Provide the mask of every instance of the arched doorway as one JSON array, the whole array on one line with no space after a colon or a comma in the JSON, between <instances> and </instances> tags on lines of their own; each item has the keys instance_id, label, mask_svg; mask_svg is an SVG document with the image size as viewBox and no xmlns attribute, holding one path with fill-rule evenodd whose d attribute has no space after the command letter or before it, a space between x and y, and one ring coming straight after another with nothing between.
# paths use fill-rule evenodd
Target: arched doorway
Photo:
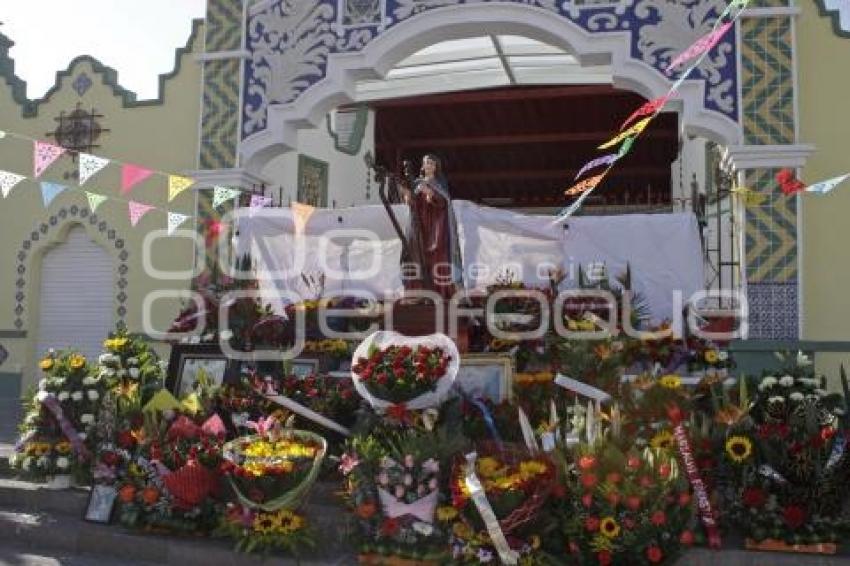
<instances>
[{"instance_id":1,"label":"arched doorway","mask_svg":"<svg viewBox=\"0 0 850 566\"><path fill-rule=\"evenodd\" d=\"M41 264L39 299L38 332L35 355L37 360L50 348L77 347L89 360L95 360L102 350L102 341L114 327L114 306L113 302L114 272L113 260L108 252L92 240L81 225L74 225L67 233L65 240L44 252Z\"/></svg>"}]
</instances>

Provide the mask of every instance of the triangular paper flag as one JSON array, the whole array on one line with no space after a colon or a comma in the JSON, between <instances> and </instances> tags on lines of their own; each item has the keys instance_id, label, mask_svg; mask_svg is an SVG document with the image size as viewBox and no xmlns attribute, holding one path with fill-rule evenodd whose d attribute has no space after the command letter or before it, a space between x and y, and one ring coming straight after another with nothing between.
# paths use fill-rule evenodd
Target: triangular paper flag
<instances>
[{"instance_id":1,"label":"triangular paper flag","mask_svg":"<svg viewBox=\"0 0 850 566\"><path fill-rule=\"evenodd\" d=\"M190 216L179 213L168 212L168 224L167 231L168 235L172 235L175 229L181 225Z\"/></svg>"},{"instance_id":2,"label":"triangular paper flag","mask_svg":"<svg viewBox=\"0 0 850 566\"><path fill-rule=\"evenodd\" d=\"M44 205L46 209L55 197L66 189L67 187L60 184L48 182L41 182L41 188Z\"/></svg>"},{"instance_id":3,"label":"triangular paper flag","mask_svg":"<svg viewBox=\"0 0 850 566\"><path fill-rule=\"evenodd\" d=\"M0 171L0 191L1 189L3 198L6 198L14 186L15 186L26 177L5 171Z\"/></svg>"},{"instance_id":4,"label":"triangular paper flag","mask_svg":"<svg viewBox=\"0 0 850 566\"><path fill-rule=\"evenodd\" d=\"M133 164L124 164L122 167L122 193L128 193L134 186L148 177L153 173L153 171Z\"/></svg>"},{"instance_id":5,"label":"triangular paper flag","mask_svg":"<svg viewBox=\"0 0 850 566\"><path fill-rule=\"evenodd\" d=\"M66 151L65 148L45 142L38 141L34 141L34 177L37 178L57 159Z\"/></svg>"},{"instance_id":6,"label":"triangular paper flag","mask_svg":"<svg viewBox=\"0 0 850 566\"><path fill-rule=\"evenodd\" d=\"M583 193L596 187L596 185L604 178L604 173L586 179L579 182L569 189L565 191L565 195L572 196Z\"/></svg>"},{"instance_id":7,"label":"triangular paper flag","mask_svg":"<svg viewBox=\"0 0 850 566\"><path fill-rule=\"evenodd\" d=\"M168 184L168 201L170 201L176 196L196 182L192 179L175 175L169 175Z\"/></svg>"},{"instance_id":8,"label":"triangular paper flag","mask_svg":"<svg viewBox=\"0 0 850 566\"><path fill-rule=\"evenodd\" d=\"M805 191L814 193L825 194L829 192L849 178L850 178L850 173L842 176L831 179L806 187Z\"/></svg>"},{"instance_id":9,"label":"triangular paper flag","mask_svg":"<svg viewBox=\"0 0 850 566\"><path fill-rule=\"evenodd\" d=\"M672 74L677 66L684 62L697 57L713 48L718 43L721 38L732 26L734 22L731 21L724 24L719 28L710 32L696 41L683 52L671 60L666 70L667 74Z\"/></svg>"},{"instance_id":10,"label":"triangular paper flag","mask_svg":"<svg viewBox=\"0 0 850 566\"><path fill-rule=\"evenodd\" d=\"M622 132L607 142L599 146L598 149L604 149L616 145L626 138L638 135L643 131L655 116L650 116L638 122L629 129Z\"/></svg>"},{"instance_id":11,"label":"triangular paper flag","mask_svg":"<svg viewBox=\"0 0 850 566\"><path fill-rule=\"evenodd\" d=\"M293 215L294 231L296 235L303 234L305 233L307 222L308 224L310 218L316 210L313 206L296 202L292 202L290 206L291 211Z\"/></svg>"},{"instance_id":12,"label":"triangular paper flag","mask_svg":"<svg viewBox=\"0 0 850 566\"><path fill-rule=\"evenodd\" d=\"M131 225L135 227L139 221L144 215L155 207L133 201L129 201L128 205L129 207L129 213Z\"/></svg>"},{"instance_id":13,"label":"triangular paper flag","mask_svg":"<svg viewBox=\"0 0 850 566\"><path fill-rule=\"evenodd\" d=\"M147 413L164 412L168 410L180 410L180 404L176 398L166 389L160 389L142 409L142 413Z\"/></svg>"},{"instance_id":14,"label":"triangular paper flag","mask_svg":"<svg viewBox=\"0 0 850 566\"><path fill-rule=\"evenodd\" d=\"M587 163L583 166L573 180L580 178L583 174L589 170L602 166L606 165L610 165L618 159L618 154L610 154L594 159Z\"/></svg>"},{"instance_id":15,"label":"triangular paper flag","mask_svg":"<svg viewBox=\"0 0 850 566\"><path fill-rule=\"evenodd\" d=\"M631 149L635 141L636 137L627 137L623 142L619 150L617 155L619 159L626 155Z\"/></svg>"},{"instance_id":16,"label":"triangular paper flag","mask_svg":"<svg viewBox=\"0 0 850 566\"><path fill-rule=\"evenodd\" d=\"M743 199L745 206L759 206L767 199L766 195L757 192L745 187L735 187L730 191L734 194L739 194Z\"/></svg>"},{"instance_id":17,"label":"triangular paper flag","mask_svg":"<svg viewBox=\"0 0 850 566\"><path fill-rule=\"evenodd\" d=\"M217 208L226 201L236 197L240 194L239 190L231 188L219 186L215 186L212 207Z\"/></svg>"},{"instance_id":18,"label":"triangular paper flag","mask_svg":"<svg viewBox=\"0 0 850 566\"><path fill-rule=\"evenodd\" d=\"M631 114L623 123L620 128L621 130L633 121L639 117L657 113L666 103L675 91L669 91L666 95L649 101L645 103Z\"/></svg>"},{"instance_id":19,"label":"triangular paper flag","mask_svg":"<svg viewBox=\"0 0 850 566\"><path fill-rule=\"evenodd\" d=\"M100 205L101 204L106 201L108 197L103 195L86 191L86 194L91 212L95 212Z\"/></svg>"},{"instance_id":20,"label":"triangular paper flag","mask_svg":"<svg viewBox=\"0 0 850 566\"><path fill-rule=\"evenodd\" d=\"M79 185L82 186L94 175L102 169L109 163L108 159L103 158L85 153L79 153Z\"/></svg>"}]
</instances>

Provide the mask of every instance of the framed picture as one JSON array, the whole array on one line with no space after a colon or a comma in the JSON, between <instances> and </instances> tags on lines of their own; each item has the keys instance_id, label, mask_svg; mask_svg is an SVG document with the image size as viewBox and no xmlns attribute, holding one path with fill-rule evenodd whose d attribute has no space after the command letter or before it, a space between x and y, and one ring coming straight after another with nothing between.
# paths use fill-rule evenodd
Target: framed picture
<instances>
[{"instance_id":1,"label":"framed picture","mask_svg":"<svg viewBox=\"0 0 850 566\"><path fill-rule=\"evenodd\" d=\"M302 359L293 359L288 362L289 366L289 372L290 374L300 378L304 378L308 376L318 374L320 367L320 359Z\"/></svg>"},{"instance_id":2,"label":"framed picture","mask_svg":"<svg viewBox=\"0 0 850 566\"><path fill-rule=\"evenodd\" d=\"M511 356L486 354L478 355L462 355L459 370L456 380L456 385L467 394L473 397L489 399L496 403L510 400L512 396L513 362Z\"/></svg>"},{"instance_id":3,"label":"framed picture","mask_svg":"<svg viewBox=\"0 0 850 566\"><path fill-rule=\"evenodd\" d=\"M301 203L316 207L328 207L328 201L329 163L315 159L299 153L298 162L298 181L297 200Z\"/></svg>"},{"instance_id":4,"label":"framed picture","mask_svg":"<svg viewBox=\"0 0 850 566\"><path fill-rule=\"evenodd\" d=\"M221 385L228 381L232 380L234 365L217 344L174 344L172 348L169 362L166 386L178 399L192 391L202 375L213 386Z\"/></svg>"},{"instance_id":5,"label":"framed picture","mask_svg":"<svg viewBox=\"0 0 850 566\"><path fill-rule=\"evenodd\" d=\"M107 524L110 522L116 497L118 492L115 486L101 485L93 485L84 517L85 521Z\"/></svg>"}]
</instances>

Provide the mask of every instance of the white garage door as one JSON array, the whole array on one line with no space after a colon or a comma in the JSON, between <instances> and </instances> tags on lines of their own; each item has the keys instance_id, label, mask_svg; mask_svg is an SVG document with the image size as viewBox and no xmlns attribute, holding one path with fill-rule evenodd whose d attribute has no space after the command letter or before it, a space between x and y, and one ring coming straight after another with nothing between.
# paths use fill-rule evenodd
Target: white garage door
<instances>
[{"instance_id":1,"label":"white garage door","mask_svg":"<svg viewBox=\"0 0 850 566\"><path fill-rule=\"evenodd\" d=\"M69 233L66 241L48 250L43 259L41 277L37 353L37 361L50 348L73 348L79 350L90 360L95 360L102 350L102 342L113 328L114 320L113 264L108 252L92 241L82 227L74 227Z\"/></svg>"}]
</instances>

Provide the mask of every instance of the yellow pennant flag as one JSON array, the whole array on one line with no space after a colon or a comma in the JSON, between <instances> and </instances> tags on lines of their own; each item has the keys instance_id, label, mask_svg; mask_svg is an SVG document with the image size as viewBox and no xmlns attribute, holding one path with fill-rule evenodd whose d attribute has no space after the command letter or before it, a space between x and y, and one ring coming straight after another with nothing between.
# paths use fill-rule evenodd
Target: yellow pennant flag
<instances>
[{"instance_id":1,"label":"yellow pennant flag","mask_svg":"<svg viewBox=\"0 0 850 566\"><path fill-rule=\"evenodd\" d=\"M741 196L745 206L758 206L765 202L767 196L751 189L744 187L735 187L730 191L733 193Z\"/></svg>"},{"instance_id":2,"label":"yellow pennant flag","mask_svg":"<svg viewBox=\"0 0 850 566\"><path fill-rule=\"evenodd\" d=\"M616 145L628 137L639 135L647 126L650 123L654 116L650 116L643 119L634 124L631 128L622 132L609 141L599 146L598 149L606 149Z\"/></svg>"},{"instance_id":3,"label":"yellow pennant flag","mask_svg":"<svg viewBox=\"0 0 850 566\"><path fill-rule=\"evenodd\" d=\"M194 184L194 180L190 178L173 175L169 175L168 186L169 191L168 200L169 201L173 200L173 198L189 187Z\"/></svg>"},{"instance_id":4,"label":"yellow pennant flag","mask_svg":"<svg viewBox=\"0 0 850 566\"><path fill-rule=\"evenodd\" d=\"M577 183L572 187L565 191L565 196L572 196L580 194L592 189L601 181L605 174L603 173L598 175L585 179Z\"/></svg>"}]
</instances>

